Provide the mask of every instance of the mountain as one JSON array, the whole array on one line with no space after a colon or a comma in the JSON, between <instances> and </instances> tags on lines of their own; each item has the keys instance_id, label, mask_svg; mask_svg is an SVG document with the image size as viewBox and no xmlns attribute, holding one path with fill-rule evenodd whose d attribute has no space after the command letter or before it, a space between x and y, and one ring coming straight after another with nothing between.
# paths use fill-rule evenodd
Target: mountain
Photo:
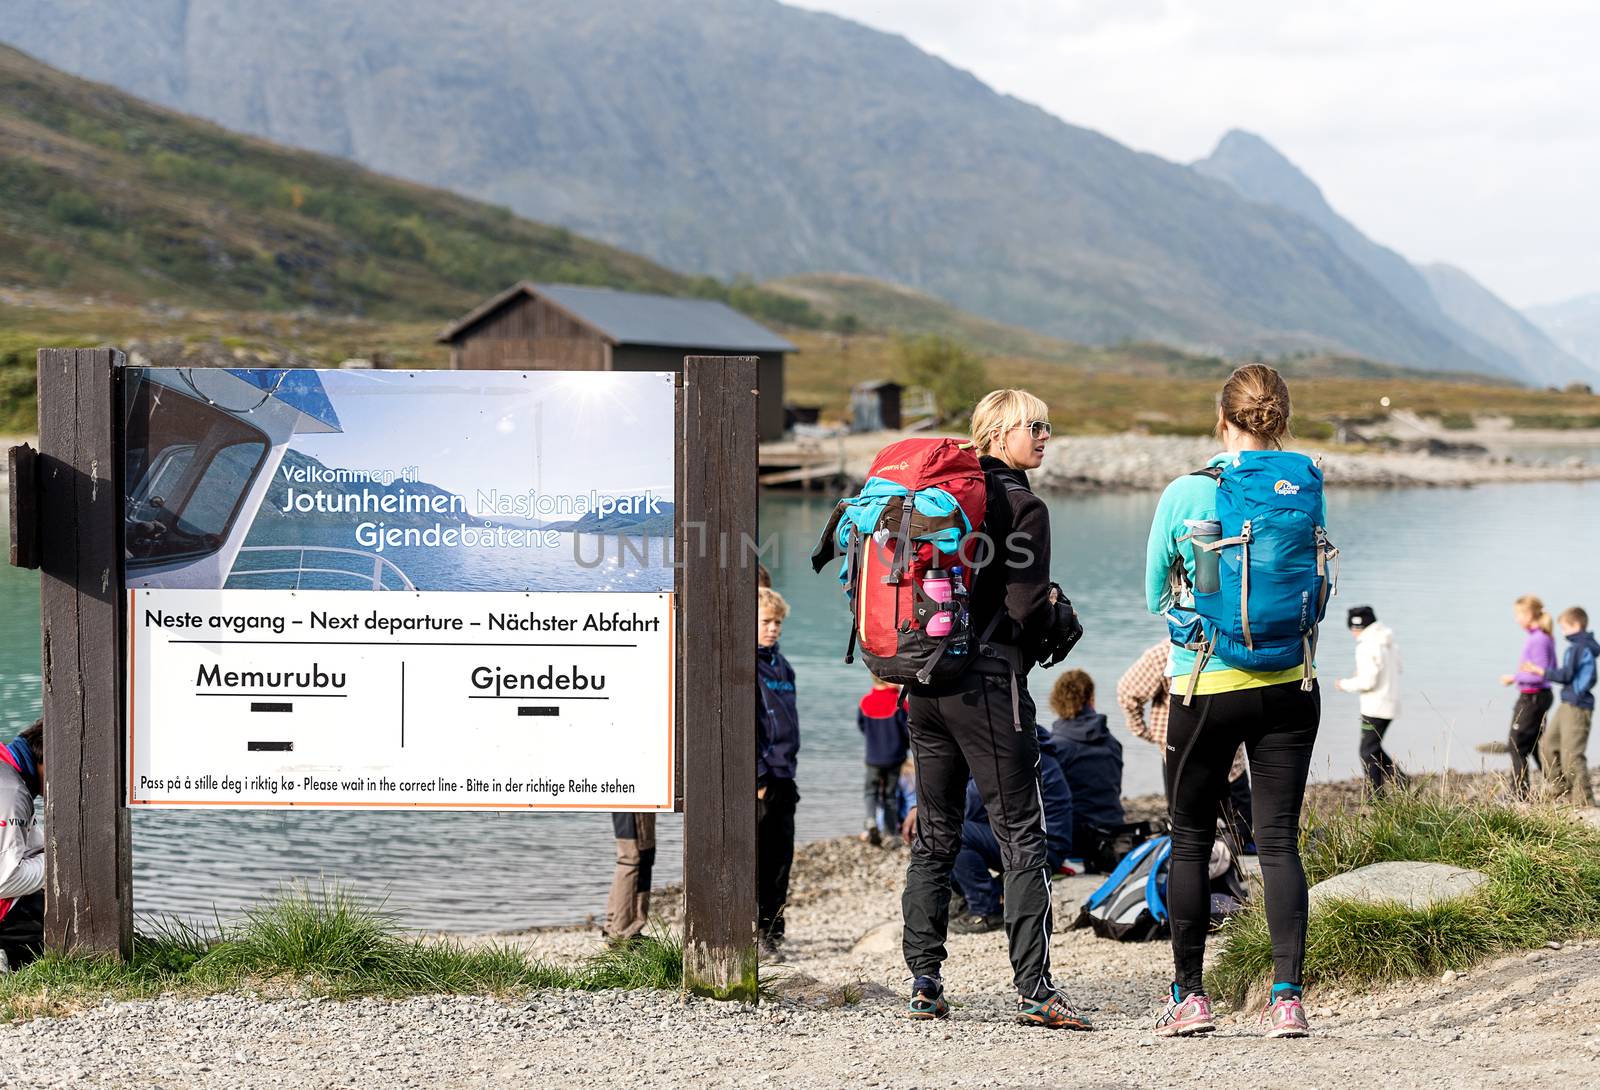
<instances>
[{"instance_id":1,"label":"mountain","mask_svg":"<svg viewBox=\"0 0 1600 1090\"><path fill-rule=\"evenodd\" d=\"M339 313L422 320L458 315L517 280L534 279L723 298L761 318L771 312L803 323L813 316L791 297L679 274L650 260L452 193L381 176L340 159L283 148L142 102L124 93L68 75L0 45L0 281L72 293L235 309L269 309L310 306Z\"/></svg>"},{"instance_id":2,"label":"mountain","mask_svg":"<svg viewBox=\"0 0 1600 1090\"><path fill-rule=\"evenodd\" d=\"M1267 141L1252 133L1236 130L1226 133L1210 156L1191 165L1196 172L1228 183L1251 200L1292 211L1324 231L1344 253L1363 267L1416 317L1493 370L1540 383L1559 382L1588 374L1585 364L1565 351L1462 270L1447 266L1416 267L1397 252L1373 241L1332 208L1314 181Z\"/></svg>"},{"instance_id":3,"label":"mountain","mask_svg":"<svg viewBox=\"0 0 1600 1090\"><path fill-rule=\"evenodd\" d=\"M1424 367L1493 370L1394 296L1381 281L1300 215L1244 198L1229 186L1079 127L992 89L898 37L768 0L454 0L450 5L401 0L4 0L0 34L50 62L232 127L475 196L696 272L769 278L819 272L855 274L905 284L988 318L1091 344L1150 338L1215 352L1329 349Z\"/></svg>"},{"instance_id":4,"label":"mountain","mask_svg":"<svg viewBox=\"0 0 1600 1090\"><path fill-rule=\"evenodd\" d=\"M803 301L834 328L848 333L855 325L908 335L934 334L958 340L981 352L1054 360L1079 359L1084 353L1084 346L977 316L918 290L865 277L842 274L809 274L765 282L762 288Z\"/></svg>"},{"instance_id":5,"label":"mountain","mask_svg":"<svg viewBox=\"0 0 1600 1090\"><path fill-rule=\"evenodd\" d=\"M1445 313L1516 356L1528 376L1543 385L1563 385L1570 381L1600 382L1600 373L1563 348L1526 316L1500 299L1463 270L1446 264L1435 263L1419 267Z\"/></svg>"},{"instance_id":6,"label":"mountain","mask_svg":"<svg viewBox=\"0 0 1600 1090\"><path fill-rule=\"evenodd\" d=\"M1592 293L1557 303L1524 308L1523 313L1566 350L1584 361L1596 370L1600 370L1600 293Z\"/></svg>"},{"instance_id":7,"label":"mountain","mask_svg":"<svg viewBox=\"0 0 1600 1090\"><path fill-rule=\"evenodd\" d=\"M13 282L216 306L311 305L351 312L446 316L459 313L516 280L535 276L671 292L687 290L689 280L647 260L452 194L378 176L344 161L273 146L149 105L105 87L66 75L0 45L0 275Z\"/></svg>"}]
</instances>

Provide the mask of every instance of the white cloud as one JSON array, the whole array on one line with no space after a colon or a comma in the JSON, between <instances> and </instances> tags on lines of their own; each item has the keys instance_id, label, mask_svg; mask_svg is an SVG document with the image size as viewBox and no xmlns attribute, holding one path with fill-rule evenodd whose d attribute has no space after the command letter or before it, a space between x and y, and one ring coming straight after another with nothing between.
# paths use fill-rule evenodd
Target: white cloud
<instances>
[{"instance_id":1,"label":"white cloud","mask_svg":"<svg viewBox=\"0 0 1600 1090\"><path fill-rule=\"evenodd\" d=\"M800 7L829 11L903 36L997 88L1132 146L1183 162L1202 157L1227 128L1246 128L1267 138L1319 183L1332 204L1371 236L1419 262L1444 261L1463 267L1515 304L1549 301L1600 289L1600 221L1593 198L1600 178L1600 6L1573 0L1528 0L1518 5L1469 0L1331 0L1306 4L1245 0L902 0L801 0Z\"/></svg>"}]
</instances>

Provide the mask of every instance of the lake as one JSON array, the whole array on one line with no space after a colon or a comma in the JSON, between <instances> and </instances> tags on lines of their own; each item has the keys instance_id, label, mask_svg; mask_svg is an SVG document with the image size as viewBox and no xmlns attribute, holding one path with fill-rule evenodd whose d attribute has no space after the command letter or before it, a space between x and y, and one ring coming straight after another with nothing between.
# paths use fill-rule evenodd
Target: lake
<instances>
[{"instance_id":1,"label":"lake","mask_svg":"<svg viewBox=\"0 0 1600 1090\"><path fill-rule=\"evenodd\" d=\"M1340 591L1332 606L1318 662L1325 679L1352 669L1352 644L1342 624L1347 607L1368 603L1395 631L1405 660L1404 705L1386 745L1406 769L1504 769L1506 759L1476 754L1476 743L1504 737L1512 700L1496 679L1516 666L1522 638L1511 617L1511 602L1522 593L1538 593L1554 612L1575 603L1600 612L1600 481L1446 489L1332 491L1328 499L1330 531L1343 552ZM577 921L602 910L613 856L609 820L590 815L138 811L133 820L136 909L142 914L229 915L287 879L335 880L372 898L382 898L401 921L417 927L483 931ZM779 535L775 585L794 607L780 645L797 670L803 737L798 825L802 840L855 832L861 826L861 751L853 710L867 683L864 667L843 665L847 618L833 575L812 576L806 559L830 506L825 499L771 495L761 499L762 533ZM1082 613L1087 635L1068 663L1093 675L1126 753L1125 794L1159 792L1159 757L1153 748L1127 735L1113 698L1117 676L1165 628L1142 608L1142 561L1153 493L1051 497L1055 573ZM39 713L38 581L36 574L6 567L0 570L0 738L8 738ZM1313 775L1325 779L1358 775L1356 701L1327 687ZM681 822L663 817L657 884L678 879ZM1042 708L1051 677L1035 674L1033 686Z\"/></svg>"}]
</instances>

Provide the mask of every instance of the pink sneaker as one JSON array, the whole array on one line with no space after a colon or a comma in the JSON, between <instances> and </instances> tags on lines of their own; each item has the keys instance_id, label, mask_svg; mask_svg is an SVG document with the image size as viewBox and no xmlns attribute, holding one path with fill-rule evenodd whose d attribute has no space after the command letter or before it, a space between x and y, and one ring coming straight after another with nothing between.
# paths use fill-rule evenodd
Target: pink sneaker
<instances>
[{"instance_id":1,"label":"pink sneaker","mask_svg":"<svg viewBox=\"0 0 1600 1090\"><path fill-rule=\"evenodd\" d=\"M1269 1038L1299 1038L1309 1036L1310 1032L1309 1024L1301 1000L1297 997L1289 996L1274 1001L1263 1013L1262 1020L1270 1025L1265 1036Z\"/></svg>"},{"instance_id":2,"label":"pink sneaker","mask_svg":"<svg viewBox=\"0 0 1600 1090\"><path fill-rule=\"evenodd\" d=\"M1208 996L1196 993L1188 996L1181 1002L1168 1000L1166 1007L1156 1022L1154 1033L1159 1036L1180 1037L1212 1032L1215 1028Z\"/></svg>"}]
</instances>

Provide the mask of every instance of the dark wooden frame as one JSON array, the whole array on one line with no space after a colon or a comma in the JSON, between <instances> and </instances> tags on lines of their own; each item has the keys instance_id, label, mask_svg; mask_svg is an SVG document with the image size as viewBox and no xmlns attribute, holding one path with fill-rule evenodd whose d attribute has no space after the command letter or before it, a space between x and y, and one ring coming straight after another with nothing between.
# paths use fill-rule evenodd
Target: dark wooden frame
<instances>
[{"instance_id":1,"label":"dark wooden frame","mask_svg":"<svg viewBox=\"0 0 1600 1090\"><path fill-rule=\"evenodd\" d=\"M131 819L123 798L123 746L124 578L121 541L123 498L120 445L122 352L109 349L45 349L38 352L39 449L31 481L13 479L13 512L28 509L27 486L32 485L41 585L41 666L45 743L44 767L47 888L44 938L51 949L82 953L132 953ZM26 556L25 524L18 523L12 551Z\"/></svg>"},{"instance_id":2,"label":"dark wooden frame","mask_svg":"<svg viewBox=\"0 0 1600 1090\"><path fill-rule=\"evenodd\" d=\"M682 705L687 755L684 771L684 987L691 992L755 1002L758 992L756 846L755 630L757 615L757 561L749 547L757 541L757 358L749 357L686 357L680 389L677 510L680 514L677 543Z\"/></svg>"},{"instance_id":3,"label":"dark wooden frame","mask_svg":"<svg viewBox=\"0 0 1600 1090\"><path fill-rule=\"evenodd\" d=\"M25 446L11 448L11 561L18 566L40 567L48 886L45 943L55 950L129 955L132 946L131 823L123 795L125 594L121 529L123 514L121 351L49 349L38 352L39 452ZM752 648L757 610L757 357L688 357L678 379L674 562L678 565L676 804L684 811L685 987L696 993L753 1002L757 999L755 662Z\"/></svg>"}]
</instances>

